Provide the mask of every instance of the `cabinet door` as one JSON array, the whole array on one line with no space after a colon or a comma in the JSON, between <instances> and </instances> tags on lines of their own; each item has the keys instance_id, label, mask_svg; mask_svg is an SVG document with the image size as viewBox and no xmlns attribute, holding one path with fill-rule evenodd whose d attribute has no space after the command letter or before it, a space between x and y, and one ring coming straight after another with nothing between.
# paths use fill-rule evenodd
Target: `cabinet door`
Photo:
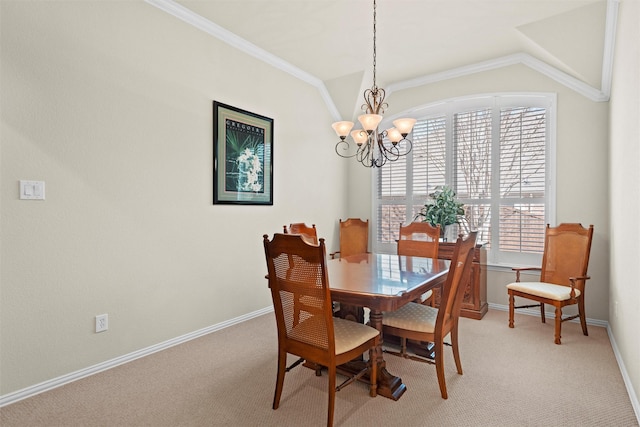
<instances>
[{"instance_id":1,"label":"cabinet door","mask_svg":"<svg viewBox=\"0 0 640 427\"><path fill-rule=\"evenodd\" d=\"M461 311L461 316L479 320L485 315L488 310L488 305L486 301L486 250L482 248L482 245L477 245L474 252L473 264L468 277L465 281L465 294L463 300ZM439 247L439 258L450 260L453 254L455 243L449 242L440 242ZM434 289L434 293L433 297L436 306L439 306L440 298L440 294L439 289Z\"/></svg>"}]
</instances>

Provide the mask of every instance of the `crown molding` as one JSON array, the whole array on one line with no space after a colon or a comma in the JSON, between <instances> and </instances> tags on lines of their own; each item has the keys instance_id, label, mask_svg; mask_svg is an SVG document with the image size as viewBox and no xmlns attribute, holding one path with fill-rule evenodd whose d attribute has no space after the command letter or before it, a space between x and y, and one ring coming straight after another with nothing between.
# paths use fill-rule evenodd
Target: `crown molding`
<instances>
[{"instance_id":1,"label":"crown molding","mask_svg":"<svg viewBox=\"0 0 640 427\"><path fill-rule=\"evenodd\" d=\"M287 73L298 79L310 84L318 89L330 112L333 117L339 117L339 113L322 80L306 72L240 37L207 19L206 19L181 5L171 0L144 0L149 4L195 27L241 51L253 57Z\"/></svg>"},{"instance_id":2,"label":"crown molding","mask_svg":"<svg viewBox=\"0 0 640 427\"><path fill-rule=\"evenodd\" d=\"M181 5L171 0L144 0L149 4L156 7L185 22L207 33L237 49L275 67L305 82L315 86L322 83L321 80L257 46L227 30L211 21L206 19Z\"/></svg>"},{"instance_id":3,"label":"crown molding","mask_svg":"<svg viewBox=\"0 0 640 427\"><path fill-rule=\"evenodd\" d=\"M520 64L524 65L546 76L596 102L608 102L610 97L615 39L619 0L607 0L607 8L603 52L601 89L595 88L580 80L528 54L524 53L518 53L473 64L401 82L394 83L387 86L387 94L400 90L408 89L424 85L500 68Z\"/></svg>"},{"instance_id":4,"label":"crown molding","mask_svg":"<svg viewBox=\"0 0 640 427\"><path fill-rule=\"evenodd\" d=\"M607 0L607 6L604 48L602 66L602 77L601 88L596 88L528 54L518 53L404 81L390 84L386 89L388 95L395 91L403 90L482 72L519 64L524 65L581 94L594 102L607 102L610 96L617 17L619 0ZM145 0L146 2L244 52L317 88L334 120L341 120L338 110L323 82L318 78L300 69L195 13L171 0Z\"/></svg>"},{"instance_id":5,"label":"crown molding","mask_svg":"<svg viewBox=\"0 0 640 427\"><path fill-rule=\"evenodd\" d=\"M528 54L522 53L518 53L481 62L409 80L388 85L387 92L389 94L396 91L408 89L424 85L452 79L505 67L519 64L524 65L554 80L596 102L604 102L609 100L609 94L593 87L535 58Z\"/></svg>"},{"instance_id":6,"label":"crown molding","mask_svg":"<svg viewBox=\"0 0 640 427\"><path fill-rule=\"evenodd\" d=\"M603 53L601 90L606 94L608 100L611 93L613 70L615 39L617 24L617 20L619 4L619 0L608 0L607 5L604 46Z\"/></svg>"}]
</instances>

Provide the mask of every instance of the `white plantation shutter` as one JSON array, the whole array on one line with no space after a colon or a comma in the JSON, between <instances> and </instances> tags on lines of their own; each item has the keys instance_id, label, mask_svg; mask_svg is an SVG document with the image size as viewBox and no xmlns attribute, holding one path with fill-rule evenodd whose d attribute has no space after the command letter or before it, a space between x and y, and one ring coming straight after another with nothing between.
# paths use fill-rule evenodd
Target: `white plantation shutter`
<instances>
[{"instance_id":1,"label":"white plantation shutter","mask_svg":"<svg viewBox=\"0 0 640 427\"><path fill-rule=\"evenodd\" d=\"M526 252L541 253L543 249L545 221L546 170L545 166L546 128L546 110L542 108L509 108L501 110L500 153L500 250L510 252Z\"/></svg>"},{"instance_id":2,"label":"white plantation shutter","mask_svg":"<svg viewBox=\"0 0 640 427\"><path fill-rule=\"evenodd\" d=\"M413 131L413 157L412 155L413 167L412 174L414 199L422 198L422 204L428 199L428 195L434 191L437 186L445 185L446 161L446 116L441 116L416 122Z\"/></svg>"},{"instance_id":3,"label":"white plantation shutter","mask_svg":"<svg viewBox=\"0 0 640 427\"><path fill-rule=\"evenodd\" d=\"M490 222L492 189L491 185L492 169L492 108L482 108L453 114L453 145L455 170L452 185L458 197L465 205L465 214L471 228L479 231L478 240L484 242L488 249L491 245Z\"/></svg>"},{"instance_id":4,"label":"white plantation shutter","mask_svg":"<svg viewBox=\"0 0 640 427\"><path fill-rule=\"evenodd\" d=\"M488 250L488 261L495 264L531 262L542 253L545 226L552 221L553 213L550 207L550 183L549 156L555 154L550 151L549 116L551 111L555 114L555 97L551 95L489 96L440 104L425 111L423 118L418 117L412 133L413 149L407 157L376 170L376 187L375 210L377 234L374 250L389 252L394 250L400 224L411 222L437 186L448 185L456 191L458 199L465 203L465 214L472 229L479 230L479 238Z\"/></svg>"},{"instance_id":5,"label":"white plantation shutter","mask_svg":"<svg viewBox=\"0 0 640 427\"><path fill-rule=\"evenodd\" d=\"M392 244L398 237L399 224L405 222L406 214L407 176L407 157L403 156L394 162L387 162L384 168L379 168L378 181L378 200L380 201L378 209L377 241Z\"/></svg>"}]
</instances>

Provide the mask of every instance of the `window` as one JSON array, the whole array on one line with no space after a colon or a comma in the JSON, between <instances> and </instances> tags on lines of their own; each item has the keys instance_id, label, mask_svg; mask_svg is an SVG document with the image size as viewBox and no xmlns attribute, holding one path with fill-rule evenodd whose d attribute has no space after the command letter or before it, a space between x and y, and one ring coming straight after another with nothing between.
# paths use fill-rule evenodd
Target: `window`
<instances>
[{"instance_id":1,"label":"window","mask_svg":"<svg viewBox=\"0 0 640 427\"><path fill-rule=\"evenodd\" d=\"M555 95L500 95L450 101L422 109L412 134L413 148L409 155L395 162L390 162L375 171L374 215L377 226L376 250L389 253L394 250L400 224L411 222L437 186L448 185L456 191L458 197L465 205L465 215L471 227L479 231L478 239L483 242L488 251L488 263L510 265L539 263L543 249L545 225L554 222L554 190L551 185L554 175Z\"/></svg>"}]
</instances>

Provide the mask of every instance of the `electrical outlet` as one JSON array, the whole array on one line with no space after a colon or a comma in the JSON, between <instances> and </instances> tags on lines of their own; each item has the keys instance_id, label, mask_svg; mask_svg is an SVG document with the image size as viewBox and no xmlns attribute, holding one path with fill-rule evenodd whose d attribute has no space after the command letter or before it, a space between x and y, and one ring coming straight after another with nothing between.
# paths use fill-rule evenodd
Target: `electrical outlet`
<instances>
[{"instance_id":1,"label":"electrical outlet","mask_svg":"<svg viewBox=\"0 0 640 427\"><path fill-rule=\"evenodd\" d=\"M96 333L100 332L107 331L108 327L108 314L103 314L101 315L97 315L95 318L95 331Z\"/></svg>"}]
</instances>

